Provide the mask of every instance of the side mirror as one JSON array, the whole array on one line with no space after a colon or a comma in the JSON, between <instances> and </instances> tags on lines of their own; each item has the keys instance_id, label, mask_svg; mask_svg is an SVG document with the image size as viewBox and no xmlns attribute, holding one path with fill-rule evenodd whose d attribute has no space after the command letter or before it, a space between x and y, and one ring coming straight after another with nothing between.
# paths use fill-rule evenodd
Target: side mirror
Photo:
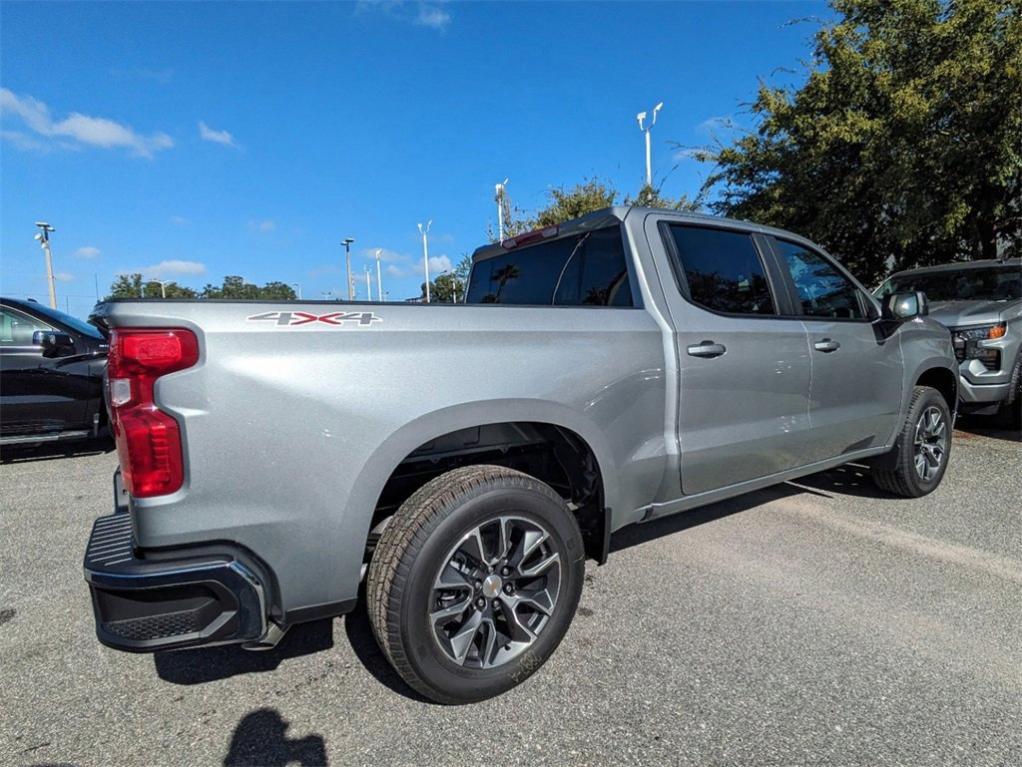
<instances>
[{"instance_id":1,"label":"side mirror","mask_svg":"<svg viewBox=\"0 0 1022 767\"><path fill-rule=\"evenodd\" d=\"M921 291L913 292L895 293L884 297L882 305L882 319L896 321L902 321L929 314L927 295Z\"/></svg>"},{"instance_id":2,"label":"side mirror","mask_svg":"<svg viewBox=\"0 0 1022 767\"><path fill-rule=\"evenodd\" d=\"M33 333L33 345L42 346L43 357L57 357L67 353L73 352L75 344L73 339L69 334L58 331L46 331L38 330Z\"/></svg>"}]
</instances>

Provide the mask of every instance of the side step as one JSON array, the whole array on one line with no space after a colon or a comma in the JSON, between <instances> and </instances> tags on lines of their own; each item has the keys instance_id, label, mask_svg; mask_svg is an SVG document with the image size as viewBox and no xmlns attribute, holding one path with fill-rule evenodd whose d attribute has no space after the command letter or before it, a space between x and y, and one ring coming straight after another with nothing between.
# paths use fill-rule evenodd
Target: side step
<instances>
[{"instance_id":1,"label":"side step","mask_svg":"<svg viewBox=\"0 0 1022 767\"><path fill-rule=\"evenodd\" d=\"M34 435L22 435L0 436L0 445L32 444L54 442L66 440L88 438L96 436L94 430L91 429L87 430L76 430Z\"/></svg>"}]
</instances>

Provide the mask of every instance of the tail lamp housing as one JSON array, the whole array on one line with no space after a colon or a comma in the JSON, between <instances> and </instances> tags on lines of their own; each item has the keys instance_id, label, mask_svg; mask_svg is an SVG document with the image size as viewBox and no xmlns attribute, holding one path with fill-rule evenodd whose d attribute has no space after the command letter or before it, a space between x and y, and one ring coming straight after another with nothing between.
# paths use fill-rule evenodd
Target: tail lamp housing
<instances>
[{"instance_id":1,"label":"tail lamp housing","mask_svg":"<svg viewBox=\"0 0 1022 767\"><path fill-rule=\"evenodd\" d=\"M141 329L121 328L112 330L107 368L108 399L111 425L117 447L125 487L132 496L142 498L170 494L180 489L184 480L184 461L179 423L175 418L157 407L154 397L155 382L161 376L188 368L196 364L199 356L197 338L191 330L180 328Z\"/></svg>"}]
</instances>

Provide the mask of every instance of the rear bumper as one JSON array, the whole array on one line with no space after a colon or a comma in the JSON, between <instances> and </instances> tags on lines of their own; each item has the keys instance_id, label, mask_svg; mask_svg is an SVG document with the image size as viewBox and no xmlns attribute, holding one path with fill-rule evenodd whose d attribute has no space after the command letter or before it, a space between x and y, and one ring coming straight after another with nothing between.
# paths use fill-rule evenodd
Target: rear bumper
<instances>
[{"instance_id":1,"label":"rear bumper","mask_svg":"<svg viewBox=\"0 0 1022 767\"><path fill-rule=\"evenodd\" d=\"M98 639L105 645L120 650L143 652L258 640L267 632L265 587L250 567L229 555L183 556L174 560L147 560L135 554L130 514L121 512L96 520L84 560L84 573L91 592Z\"/></svg>"}]
</instances>

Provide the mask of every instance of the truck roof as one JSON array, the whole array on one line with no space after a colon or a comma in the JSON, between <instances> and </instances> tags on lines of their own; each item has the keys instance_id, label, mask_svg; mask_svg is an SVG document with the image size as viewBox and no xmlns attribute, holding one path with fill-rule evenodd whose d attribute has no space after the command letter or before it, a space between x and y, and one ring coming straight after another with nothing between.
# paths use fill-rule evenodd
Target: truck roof
<instances>
[{"instance_id":1,"label":"truck roof","mask_svg":"<svg viewBox=\"0 0 1022 767\"><path fill-rule=\"evenodd\" d=\"M792 232L758 224L749 221L733 219L695 212L635 206L614 206L598 210L577 218L556 225L556 233L549 236L550 238L568 236L622 222L630 215L644 215L652 213L684 222L723 227L780 236L791 239L808 240ZM516 240L527 238L521 245L528 244L546 238L537 235L555 227L550 226L509 238L501 242L488 243L477 248L471 256L474 262L505 253L519 245Z\"/></svg>"},{"instance_id":2,"label":"truck roof","mask_svg":"<svg viewBox=\"0 0 1022 767\"><path fill-rule=\"evenodd\" d=\"M901 276L908 274L936 273L966 269L978 269L1011 266L1022 268L1022 258L1017 257L1002 259L983 259L967 261L960 261L944 264L920 267L903 270L893 273L891 277Z\"/></svg>"}]
</instances>

